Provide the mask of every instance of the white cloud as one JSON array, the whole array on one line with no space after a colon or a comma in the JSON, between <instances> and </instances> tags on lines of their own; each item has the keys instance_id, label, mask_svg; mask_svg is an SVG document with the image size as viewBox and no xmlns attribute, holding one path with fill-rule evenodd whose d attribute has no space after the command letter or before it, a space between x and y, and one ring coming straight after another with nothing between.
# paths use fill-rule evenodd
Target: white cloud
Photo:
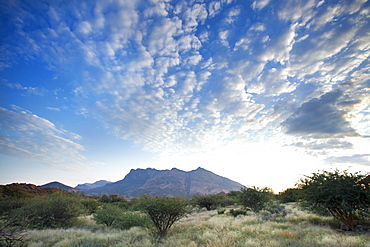
<instances>
[{"instance_id":1,"label":"white cloud","mask_svg":"<svg viewBox=\"0 0 370 247\"><path fill-rule=\"evenodd\" d=\"M70 170L78 170L94 163L89 161L80 153L84 151L84 147L62 136L69 136L73 139L80 139L80 136L57 128L52 122L26 111L11 111L4 108L0 108L0 123L1 129L0 148L0 152L6 155L12 156L29 160L34 160L57 169Z\"/></svg>"},{"instance_id":2,"label":"white cloud","mask_svg":"<svg viewBox=\"0 0 370 247\"><path fill-rule=\"evenodd\" d=\"M255 0L252 4L252 8L254 9L258 9L258 10L262 9L266 6L267 6L270 1L271 0Z\"/></svg>"},{"instance_id":3,"label":"white cloud","mask_svg":"<svg viewBox=\"0 0 370 247\"><path fill-rule=\"evenodd\" d=\"M23 86L19 83L11 83L3 82L3 84L10 88L19 90L23 91L27 94L33 94L39 96L44 96L47 91L45 88L39 87Z\"/></svg>"},{"instance_id":4,"label":"white cloud","mask_svg":"<svg viewBox=\"0 0 370 247\"><path fill-rule=\"evenodd\" d=\"M19 31L29 44L25 46L33 55L43 50L45 60L56 67L80 67L73 79L77 82L75 96L85 101L93 100L85 109L96 113L120 136L142 144L145 148L156 151L218 145L231 140L248 138L280 130L280 124L293 112L314 98L319 98L332 90L359 68L364 67L369 55L368 21L361 1L339 5L311 0L307 1L289 0L273 4L277 11L264 13L263 8L268 8L270 1L254 1L249 14L254 14L258 22L253 24L247 15L244 22L234 22L247 10L226 5L233 1L192 2L182 1L160 1L140 2L128 1L98 1L89 7L80 4L70 13L59 11L58 5L52 2L48 14L51 25L44 29L37 29L32 33L24 33L20 24ZM369 92L364 89L368 73L364 71L357 76L358 84L353 97L361 98L361 102L345 115L333 108L325 108L324 112L332 113L342 121L337 122L359 126L368 133L365 94ZM317 112L312 112L318 119L328 120ZM301 109L300 122L308 112ZM344 133L354 133L348 127ZM290 127L298 126L293 123Z\"/></svg>"}]
</instances>

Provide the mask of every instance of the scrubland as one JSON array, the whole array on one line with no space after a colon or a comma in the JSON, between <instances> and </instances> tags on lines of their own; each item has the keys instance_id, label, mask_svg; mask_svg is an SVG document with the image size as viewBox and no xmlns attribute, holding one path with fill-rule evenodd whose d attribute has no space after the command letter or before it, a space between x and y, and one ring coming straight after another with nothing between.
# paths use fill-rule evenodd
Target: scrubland
<instances>
[{"instance_id":1,"label":"scrubland","mask_svg":"<svg viewBox=\"0 0 370 247\"><path fill-rule=\"evenodd\" d=\"M194 208L188 216L175 223L165 238L158 238L153 228L133 227L127 230L118 229L97 224L91 216L80 217L78 223L73 227L66 229L29 230L24 232L23 243L18 246L40 247L53 246L57 247L118 246L153 246L173 247L184 246L188 247L197 246L216 247L249 246L292 246L309 247L313 246L352 247L363 247L370 246L370 235L365 233L344 232L338 231L339 223L331 217L323 217L304 210L297 204L287 204L274 213L264 210L257 213L249 211L246 215L240 215L234 217L228 213L234 207L227 207L225 212L214 210L208 211Z\"/></svg>"}]
</instances>

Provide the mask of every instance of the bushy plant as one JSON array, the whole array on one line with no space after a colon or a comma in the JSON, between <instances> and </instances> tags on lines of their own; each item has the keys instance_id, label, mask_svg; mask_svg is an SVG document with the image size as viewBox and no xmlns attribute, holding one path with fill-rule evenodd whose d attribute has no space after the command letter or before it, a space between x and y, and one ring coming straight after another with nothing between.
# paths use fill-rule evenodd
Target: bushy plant
<instances>
[{"instance_id":1,"label":"bushy plant","mask_svg":"<svg viewBox=\"0 0 370 247\"><path fill-rule=\"evenodd\" d=\"M0 221L0 246L9 247L14 246L19 243L20 243L24 242L22 241L23 237L19 222L12 220L7 219L1 216Z\"/></svg>"},{"instance_id":2,"label":"bushy plant","mask_svg":"<svg viewBox=\"0 0 370 247\"><path fill-rule=\"evenodd\" d=\"M201 208L205 207L208 211L216 209L218 207L222 206L226 206L227 202L227 199L225 195L219 194L213 194L211 195L194 195L192 199L193 202Z\"/></svg>"},{"instance_id":3,"label":"bushy plant","mask_svg":"<svg viewBox=\"0 0 370 247\"><path fill-rule=\"evenodd\" d=\"M109 227L113 227L123 229L129 229L136 226L145 227L149 227L151 223L150 219L147 215L140 212L129 211L114 204L105 204L104 207L96 211L93 215L94 220L99 224L103 224Z\"/></svg>"},{"instance_id":4,"label":"bushy plant","mask_svg":"<svg viewBox=\"0 0 370 247\"><path fill-rule=\"evenodd\" d=\"M187 207L189 203L188 200L178 198L160 197L143 197L140 201L140 206L142 210L148 214L153 223L157 230L160 237L165 237L168 231L175 222L186 216L188 212Z\"/></svg>"},{"instance_id":5,"label":"bushy plant","mask_svg":"<svg viewBox=\"0 0 370 247\"><path fill-rule=\"evenodd\" d=\"M87 214L90 215L96 212L101 205L102 203L96 200L94 200L89 198L85 198L81 200L81 203L86 211Z\"/></svg>"},{"instance_id":6,"label":"bushy plant","mask_svg":"<svg viewBox=\"0 0 370 247\"><path fill-rule=\"evenodd\" d=\"M220 209L216 211L218 212L216 213L220 214L224 214L226 210L227 209Z\"/></svg>"},{"instance_id":7,"label":"bushy plant","mask_svg":"<svg viewBox=\"0 0 370 247\"><path fill-rule=\"evenodd\" d=\"M273 194L271 189L266 187L264 188L253 187L249 188L245 187L241 189L241 193L239 195L239 202L247 209L257 212L263 209L266 205L272 198Z\"/></svg>"},{"instance_id":8,"label":"bushy plant","mask_svg":"<svg viewBox=\"0 0 370 247\"><path fill-rule=\"evenodd\" d=\"M288 213L284 205L275 203L268 203L265 207L264 209L272 214L282 216L280 217L285 217Z\"/></svg>"},{"instance_id":9,"label":"bushy plant","mask_svg":"<svg viewBox=\"0 0 370 247\"><path fill-rule=\"evenodd\" d=\"M19 198L1 198L0 201L0 216L3 215L4 215L12 211L12 210L20 208L26 204L31 199Z\"/></svg>"},{"instance_id":10,"label":"bushy plant","mask_svg":"<svg viewBox=\"0 0 370 247\"><path fill-rule=\"evenodd\" d=\"M279 193L278 197L277 197L280 202L283 203L294 202L298 202L302 197L302 190L298 188L289 188L283 191L284 192Z\"/></svg>"},{"instance_id":11,"label":"bushy plant","mask_svg":"<svg viewBox=\"0 0 370 247\"><path fill-rule=\"evenodd\" d=\"M242 209L231 209L229 212L232 216L237 217L239 215L246 215L247 213L247 211Z\"/></svg>"},{"instance_id":12,"label":"bushy plant","mask_svg":"<svg viewBox=\"0 0 370 247\"><path fill-rule=\"evenodd\" d=\"M12 220L19 222L22 222L23 227L30 228L38 228L36 229L67 227L71 226L76 222L78 217L85 212L80 200L77 196L73 196L56 193L51 195L37 197L30 199L28 203L21 207L17 209L11 211L7 217Z\"/></svg>"},{"instance_id":13,"label":"bushy plant","mask_svg":"<svg viewBox=\"0 0 370 247\"><path fill-rule=\"evenodd\" d=\"M112 194L108 196L109 195L104 194L99 200L100 202L107 203L124 202L128 201L124 198L124 196L120 196L117 194Z\"/></svg>"},{"instance_id":14,"label":"bushy plant","mask_svg":"<svg viewBox=\"0 0 370 247\"><path fill-rule=\"evenodd\" d=\"M152 224L151 220L148 216L147 214L143 214L142 212L126 211L114 222L113 226L122 229L129 229L132 227L143 227L148 228L153 225Z\"/></svg>"},{"instance_id":15,"label":"bushy plant","mask_svg":"<svg viewBox=\"0 0 370 247\"><path fill-rule=\"evenodd\" d=\"M298 186L302 189L303 197L307 203L316 209L324 208L333 216L340 221L350 230L355 230L355 219L359 216L358 212L362 211L365 212L369 210L370 206L370 199L369 186L363 182L366 176L358 173L349 173L346 171L333 170L335 171L323 171L320 173L314 173L310 176L306 176L300 180Z\"/></svg>"},{"instance_id":16,"label":"bushy plant","mask_svg":"<svg viewBox=\"0 0 370 247\"><path fill-rule=\"evenodd\" d=\"M124 212L124 210L123 209L115 205L110 204L106 204L100 209L96 211L93 215L94 220L99 224L103 224L109 227L110 226L112 226L115 221L117 221L118 217L119 219Z\"/></svg>"}]
</instances>

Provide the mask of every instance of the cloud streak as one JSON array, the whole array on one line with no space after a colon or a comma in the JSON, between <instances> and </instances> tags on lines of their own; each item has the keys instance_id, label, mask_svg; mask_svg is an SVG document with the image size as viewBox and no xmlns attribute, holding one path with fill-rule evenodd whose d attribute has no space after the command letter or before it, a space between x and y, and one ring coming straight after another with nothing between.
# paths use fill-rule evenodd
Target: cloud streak
<instances>
[{"instance_id":1,"label":"cloud streak","mask_svg":"<svg viewBox=\"0 0 370 247\"><path fill-rule=\"evenodd\" d=\"M24 110L12 111L0 107L0 125L1 129L0 140L0 153L28 160L35 160L54 168L66 170L72 170L84 168L94 163L89 161L80 153L84 151L83 146L67 138L80 139L78 135L57 128L54 124L47 120Z\"/></svg>"}]
</instances>

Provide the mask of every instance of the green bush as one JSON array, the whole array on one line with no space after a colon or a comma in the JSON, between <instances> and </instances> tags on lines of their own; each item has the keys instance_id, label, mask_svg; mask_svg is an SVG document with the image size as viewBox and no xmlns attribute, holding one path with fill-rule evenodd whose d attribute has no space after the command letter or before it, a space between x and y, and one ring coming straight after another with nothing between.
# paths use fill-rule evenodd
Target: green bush
<instances>
[{"instance_id":1,"label":"green bush","mask_svg":"<svg viewBox=\"0 0 370 247\"><path fill-rule=\"evenodd\" d=\"M220 214L224 214L226 210L227 209L220 209L216 211L218 212L216 213Z\"/></svg>"},{"instance_id":2,"label":"green bush","mask_svg":"<svg viewBox=\"0 0 370 247\"><path fill-rule=\"evenodd\" d=\"M77 218L81 215L86 212L82 204L81 203L81 199L76 196L72 196L57 193L52 195L36 197L29 200L27 204L17 209L11 211L7 217L12 220L18 222L22 222L23 227L30 228L42 229L47 228L52 228L69 227L73 225L77 222Z\"/></svg>"},{"instance_id":3,"label":"green bush","mask_svg":"<svg viewBox=\"0 0 370 247\"><path fill-rule=\"evenodd\" d=\"M119 218L121 217L121 216L124 212L124 210L116 205L108 204L106 204L100 209L96 211L93 215L94 220L99 224L103 224L109 227L110 226L112 226L115 221Z\"/></svg>"},{"instance_id":4,"label":"green bush","mask_svg":"<svg viewBox=\"0 0 370 247\"><path fill-rule=\"evenodd\" d=\"M145 197L140 200L140 206L142 210L148 214L153 223L157 230L160 237L165 237L168 231L173 224L177 221L186 216L188 212L187 208L188 204L188 200L178 198L160 197Z\"/></svg>"},{"instance_id":5,"label":"green bush","mask_svg":"<svg viewBox=\"0 0 370 247\"><path fill-rule=\"evenodd\" d=\"M94 220L99 224L103 224L109 227L113 227L123 229L129 229L134 226L147 227L151 226L151 220L147 215L140 212L129 211L114 204L105 204L104 207L96 211L93 215Z\"/></svg>"},{"instance_id":6,"label":"green bush","mask_svg":"<svg viewBox=\"0 0 370 247\"><path fill-rule=\"evenodd\" d=\"M314 173L310 176L306 176L300 180L298 186L302 189L303 197L308 205L309 205L316 210L325 209L335 218L342 222L346 226L348 230L355 230L355 221L360 216L359 212L365 212L369 210L370 206L370 189L367 184L362 184L366 176L355 173L353 174L346 171L333 170L335 171L323 171L320 173Z\"/></svg>"},{"instance_id":7,"label":"green bush","mask_svg":"<svg viewBox=\"0 0 370 247\"><path fill-rule=\"evenodd\" d=\"M0 201L0 216L3 215L4 215L12 211L13 210L20 208L26 204L31 199L19 198L1 198Z\"/></svg>"},{"instance_id":8,"label":"green bush","mask_svg":"<svg viewBox=\"0 0 370 247\"><path fill-rule=\"evenodd\" d=\"M325 208L331 215L340 221L346 226L348 230L354 230L356 224L355 220L360 216L359 212L368 212L370 207L370 192L369 184L364 182L366 176L358 173L349 173L346 171L335 170L331 172L327 171L323 171L320 173L314 173L310 176L306 176L300 180L299 187L302 191L304 200L313 208L317 210Z\"/></svg>"},{"instance_id":9,"label":"green bush","mask_svg":"<svg viewBox=\"0 0 370 247\"><path fill-rule=\"evenodd\" d=\"M91 215L91 214L95 213L102 204L102 203L96 200L88 198L82 198L80 202L85 210L87 215Z\"/></svg>"},{"instance_id":10,"label":"green bush","mask_svg":"<svg viewBox=\"0 0 370 247\"><path fill-rule=\"evenodd\" d=\"M270 188L264 188L252 187L250 188L243 188L241 189L241 193L239 195L239 203L245 207L247 209L257 212L263 209L267 204L273 197L273 194Z\"/></svg>"},{"instance_id":11,"label":"green bush","mask_svg":"<svg viewBox=\"0 0 370 247\"><path fill-rule=\"evenodd\" d=\"M239 215L246 215L247 213L247 211L242 209L235 209L237 210L231 209L229 212L232 216L237 217Z\"/></svg>"},{"instance_id":12,"label":"green bush","mask_svg":"<svg viewBox=\"0 0 370 247\"><path fill-rule=\"evenodd\" d=\"M192 201L201 208L205 207L208 211L216 209L218 207L227 205L227 199L225 195L219 194L214 194L210 195L194 195Z\"/></svg>"},{"instance_id":13,"label":"green bush","mask_svg":"<svg viewBox=\"0 0 370 247\"><path fill-rule=\"evenodd\" d=\"M127 200L123 197L125 196L120 196L117 194L112 194L108 196L109 195L104 194L99 200L100 202L107 203L123 202L127 202Z\"/></svg>"},{"instance_id":14,"label":"green bush","mask_svg":"<svg viewBox=\"0 0 370 247\"><path fill-rule=\"evenodd\" d=\"M264 209L272 214L277 215L281 217L285 217L288 213L288 211L286 210L284 205L275 203L268 203L265 207Z\"/></svg>"},{"instance_id":15,"label":"green bush","mask_svg":"<svg viewBox=\"0 0 370 247\"><path fill-rule=\"evenodd\" d=\"M279 192L278 199L281 203L296 202L300 201L300 200L302 197L302 190L298 188L289 188L284 191L280 193Z\"/></svg>"},{"instance_id":16,"label":"green bush","mask_svg":"<svg viewBox=\"0 0 370 247\"><path fill-rule=\"evenodd\" d=\"M147 214L144 214L140 212L129 211L125 211L114 223L113 226L117 228L124 229L129 229L136 226L141 227L149 228L152 224L151 220L148 216Z\"/></svg>"},{"instance_id":17,"label":"green bush","mask_svg":"<svg viewBox=\"0 0 370 247\"><path fill-rule=\"evenodd\" d=\"M20 243L23 243L23 239L24 235L22 235L22 230L21 230L19 222L13 221L2 217L1 219L0 217L0 246L8 247L15 246Z\"/></svg>"}]
</instances>

